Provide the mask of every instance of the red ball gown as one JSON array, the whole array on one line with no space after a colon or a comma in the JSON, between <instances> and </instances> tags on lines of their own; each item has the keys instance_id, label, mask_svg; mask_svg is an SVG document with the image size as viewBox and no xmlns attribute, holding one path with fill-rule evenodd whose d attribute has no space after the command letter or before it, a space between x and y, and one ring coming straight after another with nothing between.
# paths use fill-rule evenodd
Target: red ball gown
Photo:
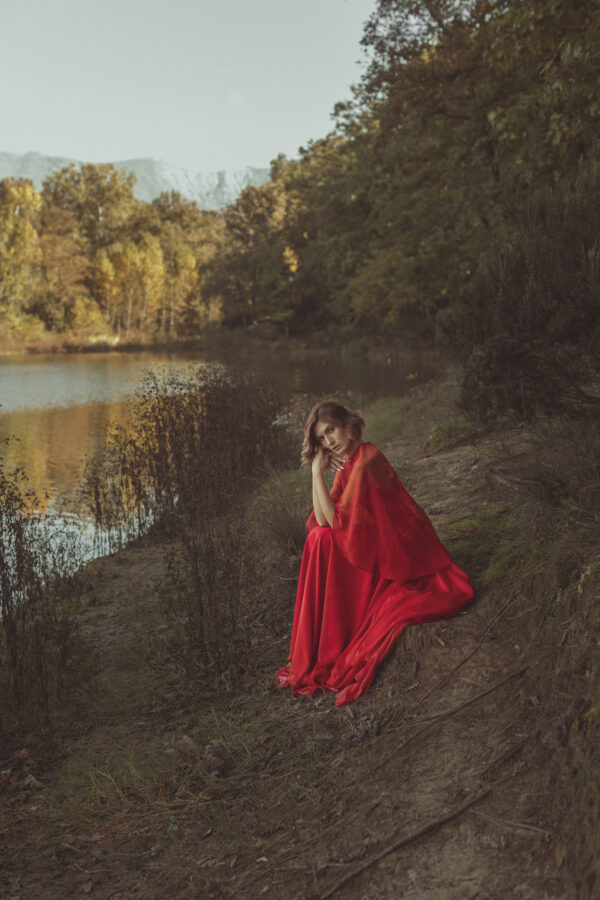
<instances>
[{"instance_id":1,"label":"red ball gown","mask_svg":"<svg viewBox=\"0 0 600 900\"><path fill-rule=\"evenodd\" d=\"M313 513L309 516L294 615L288 665L278 671L279 684L292 688L295 696L310 696L323 689L337 692L336 705L342 706L369 690L376 670L406 626L452 616L472 601L473 591L467 576L449 557L425 513L412 498L385 457L372 443L362 442L337 474L330 494L335 504L333 527L319 526Z\"/></svg>"}]
</instances>

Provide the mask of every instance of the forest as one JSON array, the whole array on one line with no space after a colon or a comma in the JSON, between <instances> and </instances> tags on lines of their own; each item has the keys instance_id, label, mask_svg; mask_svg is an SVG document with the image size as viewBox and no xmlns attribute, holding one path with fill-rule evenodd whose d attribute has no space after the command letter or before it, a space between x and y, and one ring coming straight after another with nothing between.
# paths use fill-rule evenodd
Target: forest
<instances>
[{"instance_id":1,"label":"forest","mask_svg":"<svg viewBox=\"0 0 600 900\"><path fill-rule=\"evenodd\" d=\"M491 406L524 410L550 379L559 403L587 402L582 385L596 369L598 262L600 12L595 2L476 0L380 0L363 33L364 71L349 100L336 105L332 132L301 147L297 160L278 156L272 163L270 181L261 188L247 187L235 203L219 213L203 211L173 192L147 204L133 198L133 176L108 165L71 166L49 176L39 193L28 180L0 181L0 333L5 341L36 342L50 335L92 340L164 342L197 336L210 328L242 328L264 337L293 336L316 343L345 343L366 336L372 340L438 341L460 359L474 410L481 412L480 384L498 394ZM507 369L515 372L510 384L499 374Z\"/></svg>"}]
</instances>

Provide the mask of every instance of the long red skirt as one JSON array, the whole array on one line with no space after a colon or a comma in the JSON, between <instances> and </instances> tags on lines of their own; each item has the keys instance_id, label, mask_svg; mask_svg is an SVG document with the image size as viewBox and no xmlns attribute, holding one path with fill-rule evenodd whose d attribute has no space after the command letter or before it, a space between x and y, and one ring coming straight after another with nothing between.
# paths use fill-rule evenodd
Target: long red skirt
<instances>
[{"instance_id":1,"label":"long red skirt","mask_svg":"<svg viewBox=\"0 0 600 900\"><path fill-rule=\"evenodd\" d=\"M304 550L296 600L288 665L277 672L280 685L292 687L294 696L312 696L319 688L337 692L336 705L340 706L352 701L369 689L377 667L389 652L406 626L452 616L465 607L473 599L473 591L465 573L453 563L431 575L402 584L361 569L348 562L334 542L331 527L316 526L309 532Z\"/></svg>"}]
</instances>

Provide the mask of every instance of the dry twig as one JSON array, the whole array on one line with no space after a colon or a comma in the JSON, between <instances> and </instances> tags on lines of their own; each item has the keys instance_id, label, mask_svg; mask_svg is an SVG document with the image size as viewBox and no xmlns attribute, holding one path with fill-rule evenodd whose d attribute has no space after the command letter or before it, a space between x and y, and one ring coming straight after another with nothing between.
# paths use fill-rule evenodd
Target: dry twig
<instances>
[{"instance_id":1,"label":"dry twig","mask_svg":"<svg viewBox=\"0 0 600 900\"><path fill-rule=\"evenodd\" d=\"M488 766L480 772L480 777L483 777L492 768L509 757L524 744L534 736L530 734L524 737L505 751L498 757L491 762Z\"/></svg>"}]
</instances>

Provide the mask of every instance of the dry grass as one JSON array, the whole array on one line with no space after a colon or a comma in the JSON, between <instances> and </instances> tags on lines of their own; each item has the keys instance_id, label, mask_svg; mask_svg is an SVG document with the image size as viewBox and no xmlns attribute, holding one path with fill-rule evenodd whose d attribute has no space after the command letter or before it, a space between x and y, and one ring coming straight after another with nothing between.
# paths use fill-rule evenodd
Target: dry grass
<instances>
[{"instance_id":1,"label":"dry grass","mask_svg":"<svg viewBox=\"0 0 600 900\"><path fill-rule=\"evenodd\" d=\"M20 473L6 473L0 464L0 752L5 753L31 731L50 734L63 704L77 694L77 680L82 668L82 656L75 616L79 592L79 588L75 573L79 558L73 535L62 528L60 522L49 515L37 515L38 502Z\"/></svg>"}]
</instances>

